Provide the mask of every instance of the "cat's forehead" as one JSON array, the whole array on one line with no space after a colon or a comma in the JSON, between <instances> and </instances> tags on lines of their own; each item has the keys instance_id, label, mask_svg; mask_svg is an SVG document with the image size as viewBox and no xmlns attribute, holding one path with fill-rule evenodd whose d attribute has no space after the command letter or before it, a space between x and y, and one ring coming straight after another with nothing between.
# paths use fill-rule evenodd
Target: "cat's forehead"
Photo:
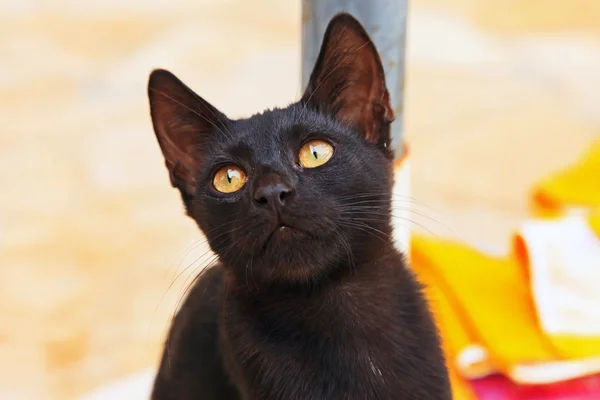
<instances>
[{"instance_id":1,"label":"cat's forehead","mask_svg":"<svg viewBox=\"0 0 600 400\"><path fill-rule=\"evenodd\" d=\"M302 133L302 131L325 129L329 124L327 119L317 113L298 104L295 104L283 109L278 109L268 110L245 119L236 121L236 127L240 134L244 136L259 137L261 133L272 136L288 136L292 130L292 133Z\"/></svg>"},{"instance_id":2,"label":"cat's forehead","mask_svg":"<svg viewBox=\"0 0 600 400\"><path fill-rule=\"evenodd\" d=\"M332 134L336 133L337 124L317 113L307 109L297 103L287 108L269 110L252 116L248 118L234 121L229 130L229 135L224 135L221 142L223 148L242 147L250 148L256 151L276 150L293 142L314 134L325 133Z\"/></svg>"}]
</instances>

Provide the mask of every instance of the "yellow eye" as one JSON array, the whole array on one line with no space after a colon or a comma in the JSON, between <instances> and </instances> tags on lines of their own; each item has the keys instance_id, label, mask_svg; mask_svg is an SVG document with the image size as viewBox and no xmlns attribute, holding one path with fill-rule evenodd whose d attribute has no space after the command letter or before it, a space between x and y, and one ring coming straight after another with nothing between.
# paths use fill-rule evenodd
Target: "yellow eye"
<instances>
[{"instance_id":1,"label":"yellow eye","mask_svg":"<svg viewBox=\"0 0 600 400\"><path fill-rule=\"evenodd\" d=\"M300 150L299 155L299 162L302 167L307 168L314 168L322 165L329 161L333 154L333 147L327 142L320 140L313 140L304 144Z\"/></svg>"},{"instance_id":2,"label":"yellow eye","mask_svg":"<svg viewBox=\"0 0 600 400\"><path fill-rule=\"evenodd\" d=\"M232 193L237 191L241 189L244 185L246 181L247 177L245 173L239 168L233 165L228 165L219 169L216 173L214 177L213 184L216 190L223 193Z\"/></svg>"}]
</instances>

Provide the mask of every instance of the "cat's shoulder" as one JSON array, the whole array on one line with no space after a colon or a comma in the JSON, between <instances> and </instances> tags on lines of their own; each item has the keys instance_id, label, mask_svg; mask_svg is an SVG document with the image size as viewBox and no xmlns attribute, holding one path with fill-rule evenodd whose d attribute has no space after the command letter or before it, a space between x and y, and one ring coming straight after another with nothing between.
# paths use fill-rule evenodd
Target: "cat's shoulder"
<instances>
[{"instance_id":1,"label":"cat's shoulder","mask_svg":"<svg viewBox=\"0 0 600 400\"><path fill-rule=\"evenodd\" d=\"M185 299L176 314L173 323L171 333L171 339L176 339L181 336L186 336L191 330L198 329L205 329L207 324L212 326L216 326L218 319L220 302L222 289L223 268L220 264L203 269L195 279L195 281L188 293L183 295Z\"/></svg>"},{"instance_id":2,"label":"cat's shoulder","mask_svg":"<svg viewBox=\"0 0 600 400\"><path fill-rule=\"evenodd\" d=\"M220 263L215 265L208 267L201 271L195 279L196 282L192 286L180 311L182 312L188 309L191 311L198 311L199 308L203 308L209 305L216 304L220 299L223 276L223 267Z\"/></svg>"}]
</instances>

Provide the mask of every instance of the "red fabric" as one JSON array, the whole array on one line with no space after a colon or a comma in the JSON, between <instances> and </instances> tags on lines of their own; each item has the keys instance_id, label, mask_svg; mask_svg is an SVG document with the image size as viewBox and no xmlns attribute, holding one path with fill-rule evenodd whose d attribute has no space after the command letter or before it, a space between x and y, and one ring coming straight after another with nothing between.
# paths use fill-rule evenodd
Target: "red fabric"
<instances>
[{"instance_id":1,"label":"red fabric","mask_svg":"<svg viewBox=\"0 0 600 400\"><path fill-rule=\"evenodd\" d=\"M471 382L474 390L481 400L600 400L600 374L588 377L547 385L537 385L519 386L503 376L492 376L477 380Z\"/></svg>"}]
</instances>

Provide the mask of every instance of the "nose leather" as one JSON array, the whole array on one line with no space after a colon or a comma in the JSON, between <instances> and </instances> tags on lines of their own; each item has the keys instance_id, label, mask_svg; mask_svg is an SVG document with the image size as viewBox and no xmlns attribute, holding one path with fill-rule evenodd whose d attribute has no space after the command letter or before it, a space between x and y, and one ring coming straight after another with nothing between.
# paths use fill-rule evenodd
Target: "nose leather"
<instances>
[{"instance_id":1,"label":"nose leather","mask_svg":"<svg viewBox=\"0 0 600 400\"><path fill-rule=\"evenodd\" d=\"M254 199L257 204L266 205L277 208L283 207L290 201L293 194L293 187L283 179L277 176L270 176L263 179L261 179L254 192Z\"/></svg>"}]
</instances>

